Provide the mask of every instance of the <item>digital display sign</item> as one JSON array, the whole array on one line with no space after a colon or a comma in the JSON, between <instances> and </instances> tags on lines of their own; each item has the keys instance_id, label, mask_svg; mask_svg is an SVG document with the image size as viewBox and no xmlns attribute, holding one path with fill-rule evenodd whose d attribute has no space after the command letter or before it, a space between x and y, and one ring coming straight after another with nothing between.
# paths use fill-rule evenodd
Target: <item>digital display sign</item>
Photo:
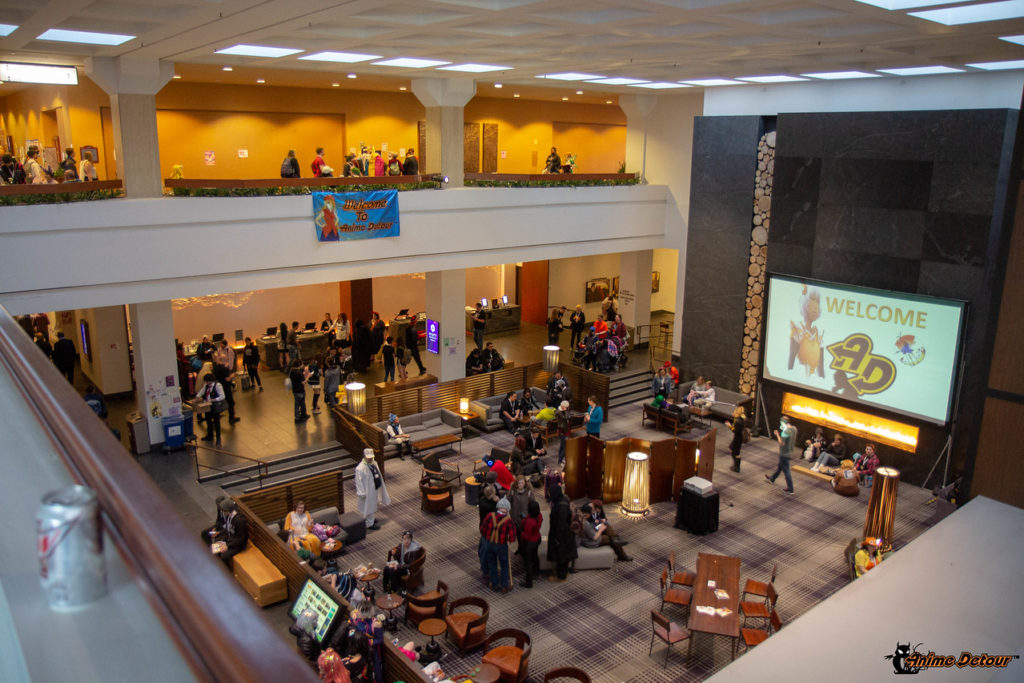
<instances>
[{"instance_id":1,"label":"digital display sign","mask_svg":"<svg viewBox=\"0 0 1024 683\"><path fill-rule=\"evenodd\" d=\"M439 332L440 326L438 321L427 319L426 324L426 350L431 353L438 354L439 352Z\"/></svg>"},{"instance_id":2,"label":"digital display sign","mask_svg":"<svg viewBox=\"0 0 1024 683\"><path fill-rule=\"evenodd\" d=\"M318 642L322 642L330 629L340 609L339 603L334 600L329 594L312 580L307 579L298 597L290 609L289 615L296 620L304 609L309 608L316 612L318 617L315 634L313 634Z\"/></svg>"}]
</instances>

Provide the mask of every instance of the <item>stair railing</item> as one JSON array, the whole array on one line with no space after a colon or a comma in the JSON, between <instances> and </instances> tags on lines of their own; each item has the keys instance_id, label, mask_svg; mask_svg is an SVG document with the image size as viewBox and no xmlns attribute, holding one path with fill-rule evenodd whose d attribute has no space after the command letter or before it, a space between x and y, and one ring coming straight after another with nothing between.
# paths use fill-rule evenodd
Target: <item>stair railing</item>
<instances>
[{"instance_id":1,"label":"stair railing","mask_svg":"<svg viewBox=\"0 0 1024 683\"><path fill-rule=\"evenodd\" d=\"M244 456L217 448L203 445L198 443L193 439L187 443L187 451L195 463L196 481L201 483L200 467L216 471L228 475L237 475L237 472L215 465L199 462L199 449L250 462L256 464L256 476L249 476L244 478L245 482L258 481L259 488L263 489L263 479L269 476L269 463L263 460Z\"/></svg>"}]
</instances>

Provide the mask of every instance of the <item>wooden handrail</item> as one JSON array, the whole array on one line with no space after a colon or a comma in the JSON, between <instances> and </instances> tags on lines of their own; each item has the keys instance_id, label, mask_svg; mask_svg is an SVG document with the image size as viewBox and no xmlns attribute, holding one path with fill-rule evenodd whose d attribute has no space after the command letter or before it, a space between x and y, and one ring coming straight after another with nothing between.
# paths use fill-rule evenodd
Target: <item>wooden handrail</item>
<instances>
[{"instance_id":1,"label":"wooden handrail","mask_svg":"<svg viewBox=\"0 0 1024 683\"><path fill-rule=\"evenodd\" d=\"M566 182L586 180L631 180L636 178L636 173L611 173L531 174L472 173L465 173L464 180L489 181L501 182L505 181L516 182Z\"/></svg>"},{"instance_id":2,"label":"wooden handrail","mask_svg":"<svg viewBox=\"0 0 1024 683\"><path fill-rule=\"evenodd\" d=\"M433 178L429 175L409 176L345 177L314 178L228 179L164 179L164 185L169 188L196 189L268 188L281 187L308 187L325 188L341 186L378 185L401 185L428 182Z\"/></svg>"},{"instance_id":3,"label":"wooden handrail","mask_svg":"<svg viewBox=\"0 0 1024 683\"><path fill-rule=\"evenodd\" d=\"M18 196L44 194L78 193L105 190L118 190L123 188L123 182L119 179L114 180L58 183L54 184L30 184L0 185L0 196Z\"/></svg>"},{"instance_id":4,"label":"wooden handrail","mask_svg":"<svg viewBox=\"0 0 1024 683\"><path fill-rule=\"evenodd\" d=\"M74 479L96 491L106 525L145 594L199 680L216 681L316 681L312 671L261 614L257 607L185 524L151 478L112 435L4 309L0 308L0 360L11 374L35 416L39 427L47 432Z\"/></svg>"}]
</instances>

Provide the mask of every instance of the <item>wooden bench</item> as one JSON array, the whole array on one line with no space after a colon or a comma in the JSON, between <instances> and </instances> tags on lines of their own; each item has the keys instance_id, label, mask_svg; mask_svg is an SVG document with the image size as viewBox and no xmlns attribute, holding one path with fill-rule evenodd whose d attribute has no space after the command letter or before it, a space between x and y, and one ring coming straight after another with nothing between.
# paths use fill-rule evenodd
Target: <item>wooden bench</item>
<instances>
[{"instance_id":1,"label":"wooden bench","mask_svg":"<svg viewBox=\"0 0 1024 683\"><path fill-rule=\"evenodd\" d=\"M249 594L253 597L257 604L263 607L286 600L288 596L287 583L284 575L276 567L260 550L250 543L244 551L234 556L233 561L233 572L236 579Z\"/></svg>"}]
</instances>

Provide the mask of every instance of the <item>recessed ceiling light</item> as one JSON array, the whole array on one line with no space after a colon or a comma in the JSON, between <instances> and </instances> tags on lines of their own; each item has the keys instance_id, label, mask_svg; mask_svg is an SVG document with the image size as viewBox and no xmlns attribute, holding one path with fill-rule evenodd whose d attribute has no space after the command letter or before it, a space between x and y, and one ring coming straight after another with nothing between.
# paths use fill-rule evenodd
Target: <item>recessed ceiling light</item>
<instances>
[{"instance_id":1,"label":"recessed ceiling light","mask_svg":"<svg viewBox=\"0 0 1024 683\"><path fill-rule=\"evenodd\" d=\"M605 103L608 104L613 104L613 100L606 100Z\"/></svg>"},{"instance_id":2,"label":"recessed ceiling light","mask_svg":"<svg viewBox=\"0 0 1024 683\"><path fill-rule=\"evenodd\" d=\"M416 68L437 67L451 63L447 61L416 58L399 57L376 62L372 64L376 66L385 66L405 68Z\"/></svg>"},{"instance_id":3,"label":"recessed ceiling light","mask_svg":"<svg viewBox=\"0 0 1024 683\"><path fill-rule=\"evenodd\" d=\"M347 78L351 79L355 79L357 78L357 74L355 73L348 73L347 76Z\"/></svg>"},{"instance_id":4,"label":"recessed ceiling light","mask_svg":"<svg viewBox=\"0 0 1024 683\"><path fill-rule=\"evenodd\" d=\"M658 82L651 82L649 83L641 83L628 86L628 87L632 87L654 89L664 89L685 88L692 87L682 83Z\"/></svg>"},{"instance_id":5,"label":"recessed ceiling light","mask_svg":"<svg viewBox=\"0 0 1024 683\"><path fill-rule=\"evenodd\" d=\"M807 79L787 75L777 74L775 75L766 75L742 77L738 77L738 80L761 83L776 83L800 81L806 80Z\"/></svg>"},{"instance_id":6,"label":"recessed ceiling light","mask_svg":"<svg viewBox=\"0 0 1024 683\"><path fill-rule=\"evenodd\" d=\"M222 71L229 72L233 71L233 67L229 66L223 66L222 69Z\"/></svg>"},{"instance_id":7,"label":"recessed ceiling light","mask_svg":"<svg viewBox=\"0 0 1024 683\"><path fill-rule=\"evenodd\" d=\"M224 54L231 55L260 57L279 58L299 53L304 50L299 49L243 44L238 44L231 47L215 51L216 54Z\"/></svg>"},{"instance_id":8,"label":"recessed ceiling light","mask_svg":"<svg viewBox=\"0 0 1024 683\"><path fill-rule=\"evenodd\" d=\"M407 89L407 87L405 86L400 86L399 89L401 91L406 91Z\"/></svg>"},{"instance_id":9,"label":"recessed ceiling light","mask_svg":"<svg viewBox=\"0 0 1024 683\"><path fill-rule=\"evenodd\" d=\"M494 88L499 89L503 88L503 84L499 82L495 82L497 83L494 83Z\"/></svg>"},{"instance_id":10,"label":"recessed ceiling light","mask_svg":"<svg viewBox=\"0 0 1024 683\"><path fill-rule=\"evenodd\" d=\"M902 10L921 7L950 4L958 0L857 0L855 1L889 10Z\"/></svg>"},{"instance_id":11,"label":"recessed ceiling light","mask_svg":"<svg viewBox=\"0 0 1024 683\"><path fill-rule=\"evenodd\" d=\"M576 95L583 95L584 91L582 90L577 90L576 93Z\"/></svg>"},{"instance_id":12,"label":"recessed ceiling light","mask_svg":"<svg viewBox=\"0 0 1024 683\"><path fill-rule=\"evenodd\" d=\"M73 66L58 66L20 63L0 63L0 81L9 82L68 85L78 85L77 69Z\"/></svg>"},{"instance_id":13,"label":"recessed ceiling light","mask_svg":"<svg viewBox=\"0 0 1024 683\"><path fill-rule=\"evenodd\" d=\"M837 80L850 79L869 78L882 77L878 74L875 74L857 71L842 71L838 72L805 73L801 75L806 77L827 80Z\"/></svg>"},{"instance_id":14,"label":"recessed ceiling light","mask_svg":"<svg viewBox=\"0 0 1024 683\"><path fill-rule=\"evenodd\" d=\"M1013 43L1020 45L1024 45L1024 35L1015 35L1013 36L1008 36L1000 37L1000 41L1001 40Z\"/></svg>"},{"instance_id":15,"label":"recessed ceiling light","mask_svg":"<svg viewBox=\"0 0 1024 683\"><path fill-rule=\"evenodd\" d=\"M175 74L171 77L174 79L180 79L183 77L179 74Z\"/></svg>"},{"instance_id":16,"label":"recessed ceiling light","mask_svg":"<svg viewBox=\"0 0 1024 683\"><path fill-rule=\"evenodd\" d=\"M332 82L332 87L340 87L340 83L336 82Z\"/></svg>"},{"instance_id":17,"label":"recessed ceiling light","mask_svg":"<svg viewBox=\"0 0 1024 683\"><path fill-rule=\"evenodd\" d=\"M513 96L515 98L520 98L520 94L518 93L514 93Z\"/></svg>"},{"instance_id":18,"label":"recessed ceiling light","mask_svg":"<svg viewBox=\"0 0 1024 683\"><path fill-rule=\"evenodd\" d=\"M569 99L569 98L564 96L560 99L563 101L568 101Z\"/></svg>"},{"instance_id":19,"label":"recessed ceiling light","mask_svg":"<svg viewBox=\"0 0 1024 683\"><path fill-rule=\"evenodd\" d=\"M259 78L255 81L259 84L265 84L265 79L261 78Z\"/></svg>"},{"instance_id":20,"label":"recessed ceiling light","mask_svg":"<svg viewBox=\"0 0 1024 683\"><path fill-rule=\"evenodd\" d=\"M649 82L647 79L639 79L620 77L614 78L605 78L586 81L590 83L596 83L606 85L631 85Z\"/></svg>"},{"instance_id":21,"label":"recessed ceiling light","mask_svg":"<svg viewBox=\"0 0 1024 683\"><path fill-rule=\"evenodd\" d=\"M478 73L482 73L494 71L502 71L514 69L512 67L483 64L469 63L454 65L440 67L439 70L444 70L465 72Z\"/></svg>"},{"instance_id":22,"label":"recessed ceiling light","mask_svg":"<svg viewBox=\"0 0 1024 683\"><path fill-rule=\"evenodd\" d=\"M913 16L949 26L1009 19L1024 17L1024 0L1004 0L1004 1L925 11L907 13Z\"/></svg>"},{"instance_id":23,"label":"recessed ceiling light","mask_svg":"<svg viewBox=\"0 0 1024 683\"><path fill-rule=\"evenodd\" d=\"M955 68L943 66L923 66L921 67L898 68L888 69L877 69L881 72L899 76L907 76L958 73L964 70Z\"/></svg>"},{"instance_id":24,"label":"recessed ceiling light","mask_svg":"<svg viewBox=\"0 0 1024 683\"><path fill-rule=\"evenodd\" d=\"M695 86L709 87L734 85L743 83L735 80L715 78L711 78L707 79L701 79L682 81L684 83Z\"/></svg>"},{"instance_id":25,"label":"recessed ceiling light","mask_svg":"<svg viewBox=\"0 0 1024 683\"><path fill-rule=\"evenodd\" d=\"M4 37L9 35L19 27L16 25L4 24L0 24L0 37Z\"/></svg>"},{"instance_id":26,"label":"recessed ceiling light","mask_svg":"<svg viewBox=\"0 0 1024 683\"><path fill-rule=\"evenodd\" d=\"M1000 61L992 62L972 63L966 65L970 67L986 70L999 70L1024 69L1024 60L1012 60L1008 61Z\"/></svg>"},{"instance_id":27,"label":"recessed ceiling light","mask_svg":"<svg viewBox=\"0 0 1024 683\"><path fill-rule=\"evenodd\" d=\"M50 29L37 36L38 40L115 46L120 45L135 38L137 36L129 35L81 31L62 29Z\"/></svg>"},{"instance_id":28,"label":"recessed ceiling light","mask_svg":"<svg viewBox=\"0 0 1024 683\"><path fill-rule=\"evenodd\" d=\"M541 75L537 75L536 78L555 80L573 81L582 80L592 80L603 79L605 76L582 73L572 72L565 72L563 73L558 73Z\"/></svg>"},{"instance_id":29,"label":"recessed ceiling light","mask_svg":"<svg viewBox=\"0 0 1024 683\"><path fill-rule=\"evenodd\" d=\"M345 52L327 51L302 56L297 59L301 60L318 61L348 63L353 63L371 60L380 58L380 55L375 55Z\"/></svg>"}]
</instances>

